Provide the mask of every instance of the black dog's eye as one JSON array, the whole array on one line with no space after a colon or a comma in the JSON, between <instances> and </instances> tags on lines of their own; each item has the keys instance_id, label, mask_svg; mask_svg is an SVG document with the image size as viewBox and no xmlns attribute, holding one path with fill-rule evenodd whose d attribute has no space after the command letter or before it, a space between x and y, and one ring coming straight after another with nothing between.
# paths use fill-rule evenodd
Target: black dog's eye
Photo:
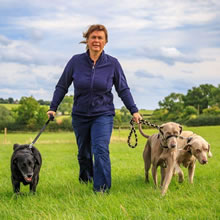
<instances>
[{"instance_id":1,"label":"black dog's eye","mask_svg":"<svg viewBox=\"0 0 220 220\"><path fill-rule=\"evenodd\" d=\"M33 164L30 162L27 164L30 166Z\"/></svg>"}]
</instances>

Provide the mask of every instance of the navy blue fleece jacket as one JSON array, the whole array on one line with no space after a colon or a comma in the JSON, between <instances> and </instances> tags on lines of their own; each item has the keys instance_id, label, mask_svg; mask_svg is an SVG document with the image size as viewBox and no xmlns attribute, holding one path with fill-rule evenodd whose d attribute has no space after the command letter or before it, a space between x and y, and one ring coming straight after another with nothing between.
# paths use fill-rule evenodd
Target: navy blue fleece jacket
<instances>
[{"instance_id":1,"label":"navy blue fleece jacket","mask_svg":"<svg viewBox=\"0 0 220 220\"><path fill-rule=\"evenodd\" d=\"M120 64L117 59L113 57L108 55L103 51L95 65L93 63L89 56L88 50L87 52L73 56L67 64L56 86L53 97L50 107L50 110L56 111L60 103L68 91L68 89L72 82L74 87L74 102L72 112L73 115L89 116L110 115L115 115L115 110L113 102L113 98L112 89L113 85L114 85L119 97L120 97L126 107L130 112L132 114L138 111L133 99L126 81L126 79Z\"/></svg>"}]
</instances>

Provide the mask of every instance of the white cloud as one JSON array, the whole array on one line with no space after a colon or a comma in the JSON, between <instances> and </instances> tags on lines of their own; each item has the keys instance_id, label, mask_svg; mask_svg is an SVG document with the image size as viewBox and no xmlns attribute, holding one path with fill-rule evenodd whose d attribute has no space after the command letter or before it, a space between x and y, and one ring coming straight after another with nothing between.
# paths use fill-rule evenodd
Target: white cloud
<instances>
[{"instance_id":1,"label":"white cloud","mask_svg":"<svg viewBox=\"0 0 220 220\"><path fill-rule=\"evenodd\" d=\"M13 95L17 98L23 96L33 95L39 98L51 99L54 88L66 62L70 59L73 54L84 52L84 46L78 44L82 39L82 33L92 23L104 23L109 31L109 41L105 52L118 58L123 67L136 102L140 108L155 108L158 102L171 92L179 92L184 93L193 86L206 83L218 84L220 80L219 76L220 64L220 40L219 35L220 1L216 0L205 1L201 0L194 1L188 0L184 1L168 0L164 1L158 0L136 0L90 1L86 0L80 3L76 1L47 0L43 2L26 0L21 1L15 0L0 0L0 20L5 21L0 23L0 92L2 97L6 97ZM116 99L117 106L122 106L121 100Z\"/></svg>"}]
</instances>

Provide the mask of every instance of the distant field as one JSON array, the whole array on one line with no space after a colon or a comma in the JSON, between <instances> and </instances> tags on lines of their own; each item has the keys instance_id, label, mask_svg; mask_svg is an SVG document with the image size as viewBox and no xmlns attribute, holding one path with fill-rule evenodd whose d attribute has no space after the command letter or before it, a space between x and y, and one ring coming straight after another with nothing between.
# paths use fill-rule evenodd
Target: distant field
<instances>
[{"instance_id":1,"label":"distant field","mask_svg":"<svg viewBox=\"0 0 220 220\"><path fill-rule=\"evenodd\" d=\"M138 145L135 149L129 148L126 142L128 136L129 130L114 130L110 145L110 153L112 169L112 188L109 194L94 194L92 190L92 184L80 184L78 180L78 175L79 169L77 159L77 148L73 132L47 133L43 133L35 145L40 150L43 160L39 183L36 195L32 195L28 193L28 186L22 186L21 190L25 194L18 196L13 195L10 177L10 159L12 152L12 147L14 143L31 143L37 133L12 133L7 135L6 140L3 134L0 135L0 219L11 220L18 219L27 220L31 219L35 220L58 220L62 219L67 220L87 220L99 219L110 220L120 219L124 220L143 219L168 220L220 219L220 147L220 126L211 126L209 127L198 127L188 128L184 127L184 130L191 130L203 136L210 144L213 157L209 159L209 163L203 166L197 163L193 186L188 183L186 170L184 167L185 180L182 184L178 184L177 177L173 178L165 197L161 197L159 188L155 190L151 174L150 177L150 183L146 184L144 180L144 166L142 154L146 140L138 132ZM144 133L151 134L157 132L155 129L146 129Z\"/></svg>"},{"instance_id":2,"label":"distant field","mask_svg":"<svg viewBox=\"0 0 220 220\"><path fill-rule=\"evenodd\" d=\"M20 105L18 104L0 104L0 106L4 106L5 107L9 110L14 109L12 108L16 108Z\"/></svg>"}]
</instances>

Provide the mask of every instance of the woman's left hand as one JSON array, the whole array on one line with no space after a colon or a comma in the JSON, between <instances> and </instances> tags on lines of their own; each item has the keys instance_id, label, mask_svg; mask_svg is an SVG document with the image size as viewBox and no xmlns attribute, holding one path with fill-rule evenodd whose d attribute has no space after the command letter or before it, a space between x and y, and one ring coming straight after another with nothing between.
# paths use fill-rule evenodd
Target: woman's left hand
<instances>
[{"instance_id":1,"label":"woman's left hand","mask_svg":"<svg viewBox=\"0 0 220 220\"><path fill-rule=\"evenodd\" d=\"M142 121L142 116L138 113L140 112L135 112L137 113L133 113L133 121L134 121L139 124L140 122L141 119Z\"/></svg>"}]
</instances>

